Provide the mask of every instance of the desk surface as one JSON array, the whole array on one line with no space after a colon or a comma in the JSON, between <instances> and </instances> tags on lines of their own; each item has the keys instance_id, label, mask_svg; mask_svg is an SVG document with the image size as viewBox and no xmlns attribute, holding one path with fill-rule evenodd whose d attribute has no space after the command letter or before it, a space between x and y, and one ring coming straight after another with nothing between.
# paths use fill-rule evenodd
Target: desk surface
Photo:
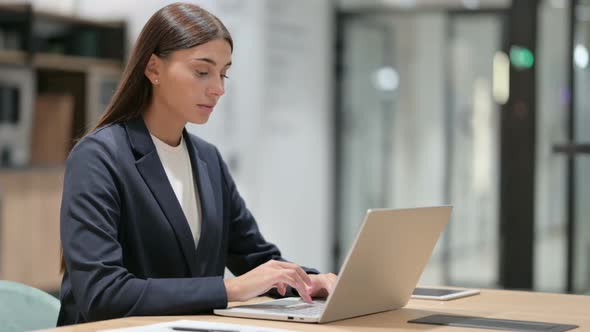
<instances>
[{"instance_id":1,"label":"desk surface","mask_svg":"<svg viewBox=\"0 0 590 332\"><path fill-rule=\"evenodd\" d=\"M312 324L231 318L210 315L188 316L131 317L45 330L58 332L77 331L94 331L102 329L129 327L183 319L188 319L280 328L298 331L415 331L437 330L435 332L454 331L491 331L485 330L417 324L407 324L408 320L435 314L450 314L480 316L494 318L522 320L578 325L581 327L572 331L590 331L590 296L539 293L493 290L482 290L480 295L448 301L411 300L406 307L398 310L339 321L327 324Z\"/></svg>"}]
</instances>

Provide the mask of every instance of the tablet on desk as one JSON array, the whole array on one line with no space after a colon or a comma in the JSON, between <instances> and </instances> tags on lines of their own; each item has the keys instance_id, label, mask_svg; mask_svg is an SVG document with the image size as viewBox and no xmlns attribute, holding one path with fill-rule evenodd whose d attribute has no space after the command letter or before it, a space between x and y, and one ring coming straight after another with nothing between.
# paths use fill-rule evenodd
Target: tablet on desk
<instances>
[{"instance_id":1,"label":"tablet on desk","mask_svg":"<svg viewBox=\"0 0 590 332\"><path fill-rule=\"evenodd\" d=\"M450 300L473 295L479 294L481 290L475 289L460 289L426 288L418 287L415 288L411 297L414 299L442 300Z\"/></svg>"}]
</instances>

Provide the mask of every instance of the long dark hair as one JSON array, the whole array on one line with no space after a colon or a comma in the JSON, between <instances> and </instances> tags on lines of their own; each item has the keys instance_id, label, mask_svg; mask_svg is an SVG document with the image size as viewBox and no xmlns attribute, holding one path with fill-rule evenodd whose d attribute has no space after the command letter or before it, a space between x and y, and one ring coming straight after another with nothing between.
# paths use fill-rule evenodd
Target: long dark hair
<instances>
[{"instance_id":1,"label":"long dark hair","mask_svg":"<svg viewBox=\"0 0 590 332\"><path fill-rule=\"evenodd\" d=\"M122 122L139 117L148 105L152 92L152 85L145 75L144 71L152 54L164 58L175 51L194 47L216 39L222 39L227 40L233 51L233 41L227 29L216 16L196 5L185 3L173 3L157 11L148 21L141 32L124 71L119 85L105 113L101 118L94 129L113 123Z\"/></svg>"},{"instance_id":2,"label":"long dark hair","mask_svg":"<svg viewBox=\"0 0 590 332\"><path fill-rule=\"evenodd\" d=\"M227 40L233 52L233 41L229 32L222 22L215 16L197 5L186 3L173 3L158 10L148 21L142 30L131 53L120 82L104 114L93 129L89 133L105 125L122 122L140 117L148 105L152 95L152 85L144 73L146 67L152 54L162 58L169 56L174 51L191 48L218 39ZM65 272L65 264L62 247L61 264L61 272Z\"/></svg>"}]
</instances>

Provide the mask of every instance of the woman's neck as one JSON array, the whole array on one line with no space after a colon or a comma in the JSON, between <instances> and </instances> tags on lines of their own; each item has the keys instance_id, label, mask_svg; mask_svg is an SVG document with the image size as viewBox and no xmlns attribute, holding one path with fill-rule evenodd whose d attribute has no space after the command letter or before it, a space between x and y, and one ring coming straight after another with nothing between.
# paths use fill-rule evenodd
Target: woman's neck
<instances>
[{"instance_id":1,"label":"woman's neck","mask_svg":"<svg viewBox=\"0 0 590 332\"><path fill-rule=\"evenodd\" d=\"M143 116L144 121L150 133L151 134L170 146L179 146L184 127L187 123L182 121L177 121L174 116L174 112L168 110L162 105L158 105L152 101L144 113Z\"/></svg>"}]
</instances>

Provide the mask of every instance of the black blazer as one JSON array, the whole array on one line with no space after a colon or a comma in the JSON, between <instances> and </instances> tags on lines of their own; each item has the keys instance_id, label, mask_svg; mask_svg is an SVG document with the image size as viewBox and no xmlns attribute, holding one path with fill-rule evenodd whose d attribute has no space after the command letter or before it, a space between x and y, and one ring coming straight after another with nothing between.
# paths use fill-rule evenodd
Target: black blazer
<instances>
[{"instance_id":1,"label":"black blazer","mask_svg":"<svg viewBox=\"0 0 590 332\"><path fill-rule=\"evenodd\" d=\"M105 126L85 137L74 147L67 161L61 210L61 238L66 266L60 293L61 306L57 326L128 316L193 314L209 312L213 309L227 307L227 296L223 281L224 269L226 265L237 277L272 259L283 260L277 247L263 238L254 219L240 196L224 162L214 146L184 131L183 135L186 142L201 201L202 220L200 240L196 248L185 216L168 180L144 121L140 118L129 122ZM308 273L318 272L305 268Z\"/></svg>"}]
</instances>

